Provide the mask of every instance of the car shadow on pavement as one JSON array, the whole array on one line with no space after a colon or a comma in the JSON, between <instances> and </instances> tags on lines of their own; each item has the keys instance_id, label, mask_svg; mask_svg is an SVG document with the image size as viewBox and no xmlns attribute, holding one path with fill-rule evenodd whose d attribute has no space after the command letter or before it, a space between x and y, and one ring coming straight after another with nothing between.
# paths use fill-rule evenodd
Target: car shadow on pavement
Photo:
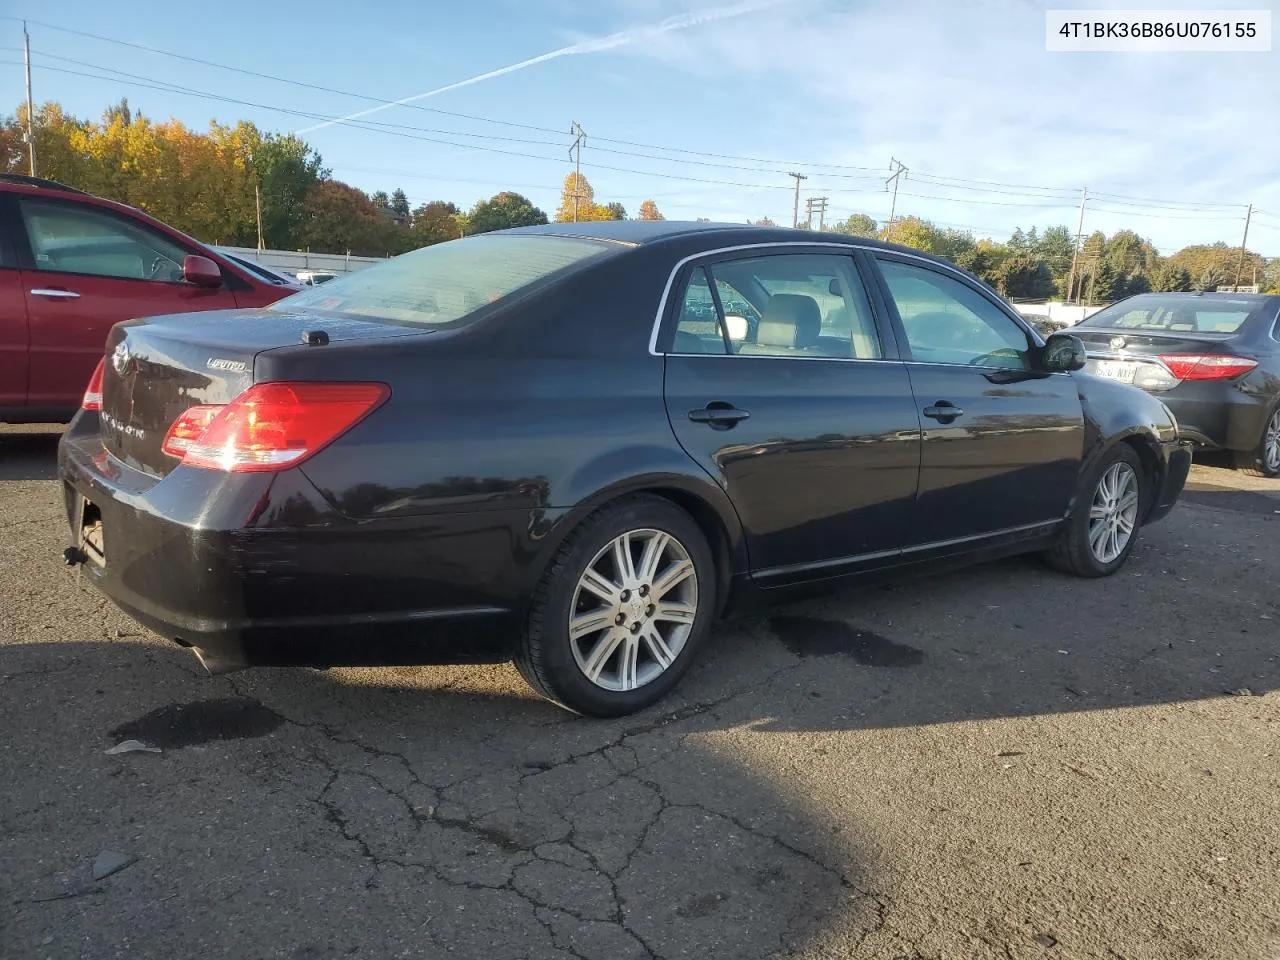
<instances>
[{"instance_id":1,"label":"car shadow on pavement","mask_svg":"<svg viewBox=\"0 0 1280 960\"><path fill-rule=\"evenodd\" d=\"M44 432L27 432L38 428L6 427L0 434L0 481L52 480L57 478L57 448L61 435L61 427L39 428Z\"/></svg>"}]
</instances>

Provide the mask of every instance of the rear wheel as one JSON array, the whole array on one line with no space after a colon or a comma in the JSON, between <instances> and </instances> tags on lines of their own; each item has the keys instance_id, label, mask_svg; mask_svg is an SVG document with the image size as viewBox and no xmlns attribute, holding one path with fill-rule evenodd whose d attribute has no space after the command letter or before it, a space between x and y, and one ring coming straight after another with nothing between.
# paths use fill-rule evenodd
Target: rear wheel
<instances>
[{"instance_id":1,"label":"rear wheel","mask_svg":"<svg viewBox=\"0 0 1280 960\"><path fill-rule=\"evenodd\" d=\"M696 649L707 632L715 604L714 563L705 536L687 513L659 497L635 496L601 509L570 535L536 588L526 629L515 658L516 667L535 690L575 712L602 717L623 715L651 705L672 689L690 665Z\"/></svg>"},{"instance_id":2,"label":"rear wheel","mask_svg":"<svg viewBox=\"0 0 1280 960\"><path fill-rule=\"evenodd\" d=\"M1237 470L1250 476L1268 478L1280 477L1280 405L1271 414L1266 423L1258 446L1251 450L1235 452L1235 461Z\"/></svg>"},{"instance_id":3,"label":"rear wheel","mask_svg":"<svg viewBox=\"0 0 1280 960\"><path fill-rule=\"evenodd\" d=\"M1144 506L1148 503L1143 467L1138 453L1127 443L1120 443L1101 459L1082 481L1073 510L1055 544L1047 556L1053 566L1065 572L1084 577L1100 577L1112 574L1122 566L1132 549L1136 539Z\"/></svg>"}]
</instances>

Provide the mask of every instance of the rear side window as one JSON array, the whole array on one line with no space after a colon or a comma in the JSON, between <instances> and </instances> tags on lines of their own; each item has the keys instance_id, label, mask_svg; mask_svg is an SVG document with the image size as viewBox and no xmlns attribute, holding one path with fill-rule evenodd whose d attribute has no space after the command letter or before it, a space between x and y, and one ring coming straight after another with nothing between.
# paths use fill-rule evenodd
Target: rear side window
<instances>
[{"instance_id":1,"label":"rear side window","mask_svg":"<svg viewBox=\"0 0 1280 960\"><path fill-rule=\"evenodd\" d=\"M342 315L398 321L432 327L454 325L476 311L574 265L606 254L612 247L599 241L547 236L483 235L429 246L327 282L275 303L270 309L289 312L301 309L314 309Z\"/></svg>"},{"instance_id":2,"label":"rear side window","mask_svg":"<svg viewBox=\"0 0 1280 960\"><path fill-rule=\"evenodd\" d=\"M86 205L24 197L18 199L37 270L147 281L178 282L182 280L182 263L188 251L169 239L124 217Z\"/></svg>"}]
</instances>

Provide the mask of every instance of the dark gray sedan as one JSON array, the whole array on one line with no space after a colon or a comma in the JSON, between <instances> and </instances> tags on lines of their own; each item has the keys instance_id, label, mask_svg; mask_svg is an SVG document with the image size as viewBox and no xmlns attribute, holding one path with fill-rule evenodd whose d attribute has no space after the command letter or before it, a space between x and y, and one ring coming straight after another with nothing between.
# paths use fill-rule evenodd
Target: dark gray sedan
<instances>
[{"instance_id":1,"label":"dark gray sedan","mask_svg":"<svg viewBox=\"0 0 1280 960\"><path fill-rule=\"evenodd\" d=\"M1280 477L1280 296L1230 293L1152 293L1126 298L1090 316L1071 330L1087 344L1089 372L1139 387L1159 397L1177 417L1181 434L1202 448L1233 451L1238 469L1255 476Z\"/></svg>"}]
</instances>

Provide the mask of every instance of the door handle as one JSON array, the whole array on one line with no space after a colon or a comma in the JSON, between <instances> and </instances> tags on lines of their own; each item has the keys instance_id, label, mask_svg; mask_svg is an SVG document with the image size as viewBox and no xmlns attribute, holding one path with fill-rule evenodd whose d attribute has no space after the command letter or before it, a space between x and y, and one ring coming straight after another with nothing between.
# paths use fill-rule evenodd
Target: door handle
<instances>
[{"instance_id":1,"label":"door handle","mask_svg":"<svg viewBox=\"0 0 1280 960\"><path fill-rule=\"evenodd\" d=\"M705 408L692 410L688 414L688 418L695 423L706 423L714 429L726 430L734 426L740 421L746 419L751 415L746 411L738 409L729 404L722 402L713 402Z\"/></svg>"},{"instance_id":2,"label":"door handle","mask_svg":"<svg viewBox=\"0 0 1280 960\"><path fill-rule=\"evenodd\" d=\"M951 401L941 400L932 405L924 408L922 412L924 416L937 420L942 423L950 423L964 414L964 410L956 406Z\"/></svg>"},{"instance_id":3,"label":"door handle","mask_svg":"<svg viewBox=\"0 0 1280 960\"><path fill-rule=\"evenodd\" d=\"M70 290L55 288L37 288L29 291L31 295L44 297L52 299L75 299L80 297L79 293Z\"/></svg>"}]
</instances>

